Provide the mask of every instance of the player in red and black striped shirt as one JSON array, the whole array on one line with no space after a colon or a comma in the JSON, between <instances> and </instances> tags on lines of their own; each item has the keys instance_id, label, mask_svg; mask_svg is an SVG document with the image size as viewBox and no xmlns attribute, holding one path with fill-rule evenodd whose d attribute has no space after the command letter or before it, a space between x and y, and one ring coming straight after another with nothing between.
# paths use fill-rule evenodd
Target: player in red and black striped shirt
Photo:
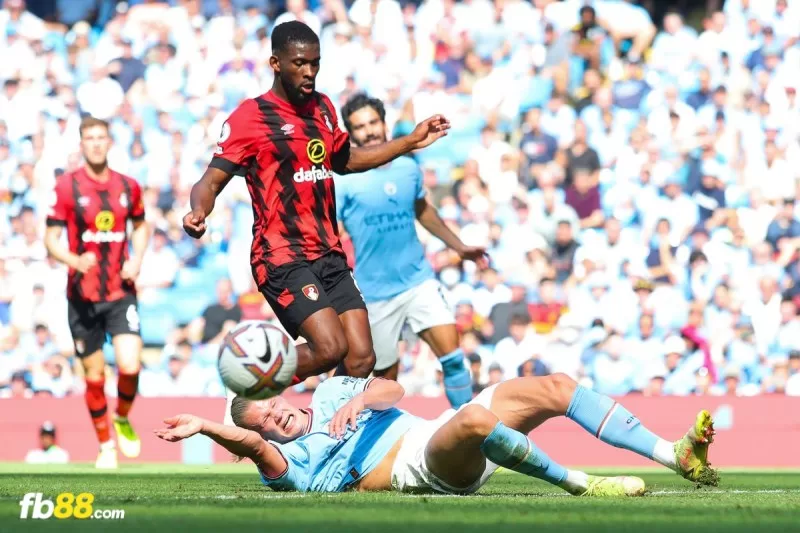
<instances>
[{"instance_id":1,"label":"player in red and black striped shirt","mask_svg":"<svg viewBox=\"0 0 800 533\"><path fill-rule=\"evenodd\" d=\"M375 361L365 303L356 285L340 243L336 216L333 173L361 172L384 164L404 154L429 145L447 133L450 124L444 117L435 116L419 124L411 134L377 146L351 148L348 134L339 128L336 112L328 97L315 91L315 79L319 70L320 50L318 37L306 24L295 21L277 25L273 32L270 64L276 74L272 89L258 98L245 100L223 125L216 153L207 170L191 192L191 212L184 217L182 224L189 235L199 238L206 229L205 219L212 211L216 197L233 175L244 175L252 200L255 217L251 255L252 272L259 288L290 335L296 338L301 335L309 342L298 347L298 375L301 379L333 369L341 362L340 371L352 376L365 377L371 372Z\"/></svg>"},{"instance_id":2,"label":"player in red and black striped shirt","mask_svg":"<svg viewBox=\"0 0 800 533\"><path fill-rule=\"evenodd\" d=\"M140 451L140 442L127 417L137 392L142 345L134 284L149 238L140 188L136 181L108 168L107 155L112 143L108 124L101 120L86 117L80 125L81 146L86 166L58 177L47 223L45 243L51 256L69 266L67 290L69 323L77 355L84 367L86 386L85 398L101 447L96 464L97 468L114 468L118 465L115 444L110 436L105 393L105 362L102 348L107 335L111 336L119 372L117 409L114 423L121 451L128 457L137 457ZM129 258L127 226L129 219L133 224L132 242L134 255ZM68 249L59 242L63 228L67 230Z\"/></svg>"}]
</instances>

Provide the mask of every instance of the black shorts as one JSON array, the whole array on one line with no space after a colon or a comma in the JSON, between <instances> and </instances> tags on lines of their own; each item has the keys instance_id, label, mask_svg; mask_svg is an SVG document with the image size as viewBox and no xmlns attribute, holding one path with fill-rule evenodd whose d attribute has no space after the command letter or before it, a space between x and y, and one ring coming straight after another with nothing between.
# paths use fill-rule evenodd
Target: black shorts
<instances>
[{"instance_id":1,"label":"black shorts","mask_svg":"<svg viewBox=\"0 0 800 533\"><path fill-rule=\"evenodd\" d=\"M140 336L140 323L136 297L132 294L128 294L121 299L108 302L90 302L78 299L68 300L68 320L75 347L76 355L81 358L101 350L106 339L106 334L113 338L120 334L129 334Z\"/></svg>"},{"instance_id":2,"label":"black shorts","mask_svg":"<svg viewBox=\"0 0 800 533\"><path fill-rule=\"evenodd\" d=\"M300 335L299 328L306 319L319 310L330 307L340 315L347 311L355 309L366 309L366 304L344 256L337 253L330 253L312 261L299 261L275 267L267 267L267 282L259 287L260 292L264 295L279 320L288 333L296 340Z\"/></svg>"}]
</instances>

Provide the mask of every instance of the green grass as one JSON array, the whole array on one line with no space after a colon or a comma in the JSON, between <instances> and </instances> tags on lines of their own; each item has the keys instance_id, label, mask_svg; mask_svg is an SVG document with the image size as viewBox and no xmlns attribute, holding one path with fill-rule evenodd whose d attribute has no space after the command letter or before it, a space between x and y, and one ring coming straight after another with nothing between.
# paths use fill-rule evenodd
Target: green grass
<instances>
[{"instance_id":1,"label":"green grass","mask_svg":"<svg viewBox=\"0 0 800 533\"><path fill-rule=\"evenodd\" d=\"M389 533L523 531L646 531L800 531L800 473L789 471L722 471L722 482L717 490L699 489L663 469L637 471L647 482L651 494L637 499L596 499L571 497L548 485L519 475L500 472L477 495L466 497L401 495L392 493L364 494L310 495L275 493L261 486L252 465L185 466L163 465L126 465L117 473L99 473L89 466L39 467L0 463L0 531L132 531L180 533L202 531L289 531ZM60 492L93 492L95 509L124 509L126 518L116 521L86 520L19 520L19 501L26 492L41 492L52 499Z\"/></svg>"}]
</instances>

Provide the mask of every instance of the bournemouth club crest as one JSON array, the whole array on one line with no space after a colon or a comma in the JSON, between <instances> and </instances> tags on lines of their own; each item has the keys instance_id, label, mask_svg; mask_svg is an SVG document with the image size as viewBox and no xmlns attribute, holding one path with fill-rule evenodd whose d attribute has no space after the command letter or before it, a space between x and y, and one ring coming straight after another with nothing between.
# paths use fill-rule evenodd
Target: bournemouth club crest
<instances>
[{"instance_id":1,"label":"bournemouth club crest","mask_svg":"<svg viewBox=\"0 0 800 533\"><path fill-rule=\"evenodd\" d=\"M302 290L303 293L309 300L316 301L319 299L319 293L317 288L314 284L310 284L303 287Z\"/></svg>"}]
</instances>

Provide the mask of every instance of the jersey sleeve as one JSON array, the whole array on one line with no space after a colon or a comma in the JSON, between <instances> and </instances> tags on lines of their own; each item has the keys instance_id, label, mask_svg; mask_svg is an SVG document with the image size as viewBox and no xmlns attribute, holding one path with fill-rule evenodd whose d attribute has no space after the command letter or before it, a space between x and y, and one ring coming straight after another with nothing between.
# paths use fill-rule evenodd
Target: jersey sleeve
<instances>
[{"instance_id":1,"label":"jersey sleeve","mask_svg":"<svg viewBox=\"0 0 800 533\"><path fill-rule=\"evenodd\" d=\"M244 175L252 158L257 155L257 146L258 130L253 123L253 119L259 113L255 100L246 100L238 107L234 111L223 124L221 130L214 156L209 166L234 175Z\"/></svg>"},{"instance_id":2,"label":"jersey sleeve","mask_svg":"<svg viewBox=\"0 0 800 533\"><path fill-rule=\"evenodd\" d=\"M125 179L129 179L131 195L129 216L134 221L141 221L145 219L145 211L142 197L141 188L137 181L133 179L127 178Z\"/></svg>"},{"instance_id":3,"label":"jersey sleeve","mask_svg":"<svg viewBox=\"0 0 800 533\"><path fill-rule=\"evenodd\" d=\"M346 166L350 157L350 138L348 133L341 127L334 106L328 97L323 95L322 102L327 114L330 115L333 125L333 148L331 156L332 171L343 175L346 171Z\"/></svg>"},{"instance_id":4,"label":"jersey sleeve","mask_svg":"<svg viewBox=\"0 0 800 533\"><path fill-rule=\"evenodd\" d=\"M271 443L281 454L287 462L287 468L281 475L275 478L271 478L267 476L259 469L260 476L263 484L275 490L282 491L297 491L304 492L308 490L310 483L310 476L309 469L310 459L306 448L294 442L282 445Z\"/></svg>"},{"instance_id":5,"label":"jersey sleeve","mask_svg":"<svg viewBox=\"0 0 800 533\"><path fill-rule=\"evenodd\" d=\"M59 178L54 189L51 193L49 208L46 222L47 226L66 226L68 219L73 208L71 196L68 191L68 184L65 179Z\"/></svg>"},{"instance_id":6,"label":"jersey sleeve","mask_svg":"<svg viewBox=\"0 0 800 533\"><path fill-rule=\"evenodd\" d=\"M313 396L311 406L317 421L323 425L328 422L341 407L359 393L365 391L374 378L367 379L342 376L336 376L326 380L318 387Z\"/></svg>"}]
</instances>

